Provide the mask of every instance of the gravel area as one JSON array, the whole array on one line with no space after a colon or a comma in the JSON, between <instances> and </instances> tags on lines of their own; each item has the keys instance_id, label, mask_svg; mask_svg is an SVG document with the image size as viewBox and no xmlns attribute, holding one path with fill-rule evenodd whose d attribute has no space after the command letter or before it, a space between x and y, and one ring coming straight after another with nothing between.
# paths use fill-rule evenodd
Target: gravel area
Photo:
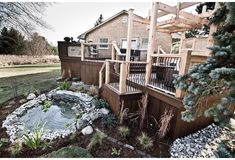
<instances>
[{"instance_id":1,"label":"gravel area","mask_svg":"<svg viewBox=\"0 0 235 160\"><path fill-rule=\"evenodd\" d=\"M170 153L172 158L215 158L214 152L218 146L218 145L221 141L222 140L226 139L227 134L228 136L228 131L214 124L211 124L205 128L196 132L185 137L176 139L173 143L170 149Z\"/></svg>"}]
</instances>

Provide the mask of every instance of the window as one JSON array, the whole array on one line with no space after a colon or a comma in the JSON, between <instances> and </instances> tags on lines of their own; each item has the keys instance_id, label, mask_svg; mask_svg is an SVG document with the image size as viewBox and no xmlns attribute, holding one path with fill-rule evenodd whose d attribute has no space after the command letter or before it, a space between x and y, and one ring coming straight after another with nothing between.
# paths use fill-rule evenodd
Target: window
<instances>
[{"instance_id":1,"label":"window","mask_svg":"<svg viewBox=\"0 0 235 160\"><path fill-rule=\"evenodd\" d=\"M102 44L99 45L99 49L108 49L108 43L107 45L108 41L108 38L100 38L100 43Z\"/></svg>"},{"instance_id":2,"label":"window","mask_svg":"<svg viewBox=\"0 0 235 160\"><path fill-rule=\"evenodd\" d=\"M142 38L141 41L141 49L147 49L148 45L148 38Z\"/></svg>"}]
</instances>

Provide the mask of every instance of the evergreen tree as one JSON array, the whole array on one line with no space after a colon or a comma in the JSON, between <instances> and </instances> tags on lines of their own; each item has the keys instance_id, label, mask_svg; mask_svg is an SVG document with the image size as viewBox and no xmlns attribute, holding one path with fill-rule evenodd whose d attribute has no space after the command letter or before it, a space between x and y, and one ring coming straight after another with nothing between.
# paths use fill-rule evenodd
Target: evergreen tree
<instances>
[{"instance_id":1,"label":"evergreen tree","mask_svg":"<svg viewBox=\"0 0 235 160\"><path fill-rule=\"evenodd\" d=\"M95 23L94 25L96 26L102 23L103 21L103 17L101 13L98 19Z\"/></svg>"},{"instance_id":2,"label":"evergreen tree","mask_svg":"<svg viewBox=\"0 0 235 160\"><path fill-rule=\"evenodd\" d=\"M221 7L217 9L212 18L209 19L210 23L208 24L218 24L218 29L213 35L214 41L214 45L210 48L211 52L211 57L208 58L206 62L194 66L190 69L188 74L182 76L178 75L174 79L175 87L184 90L187 94L183 99L183 104L185 109L182 113L182 119L186 121L193 121L199 116L204 113L205 117L213 116L215 121L221 123L219 124L228 125L230 118L235 116L233 112L235 101L235 3L220 3ZM219 98L219 100L214 102L213 106L206 106L205 100L211 96L215 96Z\"/></svg>"},{"instance_id":3,"label":"evergreen tree","mask_svg":"<svg viewBox=\"0 0 235 160\"><path fill-rule=\"evenodd\" d=\"M0 39L0 54L22 54L22 53L26 46L26 43L24 39L24 36L21 35L21 33L13 28L12 27L9 31L6 27L4 27L1 32Z\"/></svg>"}]
</instances>

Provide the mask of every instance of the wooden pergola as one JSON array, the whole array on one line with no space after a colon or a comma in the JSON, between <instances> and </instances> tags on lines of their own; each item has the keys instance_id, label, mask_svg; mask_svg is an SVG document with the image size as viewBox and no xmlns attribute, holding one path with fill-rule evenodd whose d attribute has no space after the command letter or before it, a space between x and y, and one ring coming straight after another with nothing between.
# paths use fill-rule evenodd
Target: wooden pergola
<instances>
[{"instance_id":1,"label":"wooden pergola","mask_svg":"<svg viewBox=\"0 0 235 160\"><path fill-rule=\"evenodd\" d=\"M215 9L211 12L206 12L206 6L204 6L201 15L196 15L187 12L182 9L185 9L201 2L188 2L178 3L174 6L167 5L160 2L152 2L152 6L150 19L147 19L143 21L137 20L133 18L133 9L129 10L128 28L127 37L127 43L126 62L130 62L131 42L132 33L133 29L133 22L148 24L149 26L149 41L147 53L146 67L145 82L145 87L149 84L151 72L152 63L152 59L154 55L154 50L156 43L157 39L156 34L157 32L172 33L179 32L183 32L183 36L185 31L188 31L194 29L200 29L203 25L208 23L206 18L210 17L218 6L217 2ZM121 69L120 79L123 79L123 83L120 83L120 90L124 90L125 84L123 84L128 74L128 68L127 63L123 63L122 70ZM188 56L186 51L186 53L182 53L181 57L182 65L181 69L178 73L184 75L187 71L187 61L190 57ZM213 24L210 29L208 40L212 45L213 42L212 33L216 31L217 27ZM159 18L170 14L174 14L174 18L170 18L170 19L159 22L158 21ZM181 97L181 93L176 92L176 97Z\"/></svg>"}]
</instances>

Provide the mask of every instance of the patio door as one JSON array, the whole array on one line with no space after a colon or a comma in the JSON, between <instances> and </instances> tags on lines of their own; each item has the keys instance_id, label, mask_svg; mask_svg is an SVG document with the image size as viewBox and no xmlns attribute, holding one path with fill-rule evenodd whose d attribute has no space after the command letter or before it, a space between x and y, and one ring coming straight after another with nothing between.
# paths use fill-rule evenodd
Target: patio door
<instances>
[{"instance_id":1,"label":"patio door","mask_svg":"<svg viewBox=\"0 0 235 160\"><path fill-rule=\"evenodd\" d=\"M138 48L138 38L132 38L131 41L131 49L137 50ZM121 41L121 47L122 49L126 49L127 47L127 39L126 38L122 38Z\"/></svg>"}]
</instances>

